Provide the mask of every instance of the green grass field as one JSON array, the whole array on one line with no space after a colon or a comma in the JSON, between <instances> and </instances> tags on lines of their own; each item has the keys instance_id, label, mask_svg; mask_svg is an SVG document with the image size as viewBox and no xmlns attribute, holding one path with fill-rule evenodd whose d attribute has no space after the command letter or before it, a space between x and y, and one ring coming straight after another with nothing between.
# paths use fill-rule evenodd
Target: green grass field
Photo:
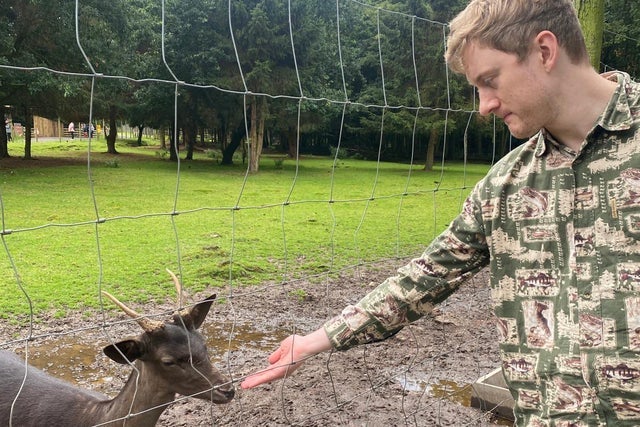
<instances>
[{"instance_id":1,"label":"green grass field","mask_svg":"<svg viewBox=\"0 0 640 427\"><path fill-rule=\"evenodd\" d=\"M344 267L385 258L416 255L451 221L473 184L487 172L488 165L445 164L444 169L426 173L420 166L352 160L339 160L334 170L332 157L304 157L297 163L292 158L279 163L282 156L263 156L259 173L249 175L239 160L235 166L220 166L207 152L199 151L193 161L170 162L153 140L143 147L132 147L125 140L116 144L121 155L107 155L104 141L94 140L89 153L87 140L63 141L34 141L32 149L33 160L22 160L23 145L20 141L9 143L11 159L0 160L0 190L3 230L0 290L2 317L28 315L31 305L36 312L51 310L64 316L65 310L99 306L99 289L106 289L128 303L173 297L173 285L164 268L181 273L186 288L192 293L211 287L240 287L279 282L309 275L334 272Z\"/></svg>"}]
</instances>

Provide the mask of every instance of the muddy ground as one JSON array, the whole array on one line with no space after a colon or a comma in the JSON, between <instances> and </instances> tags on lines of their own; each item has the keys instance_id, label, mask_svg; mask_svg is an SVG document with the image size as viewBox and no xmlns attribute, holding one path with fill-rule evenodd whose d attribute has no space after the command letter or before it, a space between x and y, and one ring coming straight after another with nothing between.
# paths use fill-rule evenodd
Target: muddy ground
<instances>
[{"instance_id":1,"label":"muddy ground","mask_svg":"<svg viewBox=\"0 0 640 427\"><path fill-rule=\"evenodd\" d=\"M422 319L385 342L318 356L310 360L289 379L250 390L237 390L235 401L226 405L214 405L191 398L182 398L175 402L162 414L158 426L483 426L509 423L495 419L490 412L470 407L471 383L499 366L495 328L490 314L489 291L485 274L480 274L447 300L432 317ZM217 366L239 382L249 373L266 366L266 358L279 341L293 331L302 334L312 331L347 304L355 302L376 284L394 272L403 262L397 260L346 271L336 280L299 281L287 286L279 285L252 291L234 290L231 298L213 306L203 330L208 339L211 356ZM33 334L38 337L29 344L30 362L84 387L92 388L112 396L119 390L129 372L127 367L117 365L102 355L101 348L107 344L106 332L118 340L137 334L137 325L122 321L126 317L115 311L105 313L106 327L95 327L103 318L101 313L75 312L61 319L37 316ZM26 325L7 325L4 321L0 333L0 347L24 353L25 342L15 341L29 332ZM157 311L172 309L170 300ZM208 295L192 295L200 299Z\"/></svg>"}]
</instances>

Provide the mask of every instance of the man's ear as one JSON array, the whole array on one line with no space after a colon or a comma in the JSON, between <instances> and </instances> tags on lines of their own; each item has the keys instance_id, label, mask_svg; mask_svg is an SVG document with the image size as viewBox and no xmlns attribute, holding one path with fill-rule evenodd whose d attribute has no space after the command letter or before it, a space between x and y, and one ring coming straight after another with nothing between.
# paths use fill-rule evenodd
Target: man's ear
<instances>
[{"instance_id":1,"label":"man's ear","mask_svg":"<svg viewBox=\"0 0 640 427\"><path fill-rule=\"evenodd\" d=\"M560 47L557 38L553 32L546 30L539 32L534 40L534 44L533 48L537 54L541 62L541 64L547 72L552 70L558 62L560 53Z\"/></svg>"}]
</instances>

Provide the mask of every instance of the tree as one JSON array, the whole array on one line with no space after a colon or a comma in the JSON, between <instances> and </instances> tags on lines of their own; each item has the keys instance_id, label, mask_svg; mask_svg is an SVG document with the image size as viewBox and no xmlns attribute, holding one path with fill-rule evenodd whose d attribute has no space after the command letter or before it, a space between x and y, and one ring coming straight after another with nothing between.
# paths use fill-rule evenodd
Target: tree
<instances>
[{"instance_id":1,"label":"tree","mask_svg":"<svg viewBox=\"0 0 640 427\"><path fill-rule=\"evenodd\" d=\"M260 0L255 3L245 1L246 11L236 30L240 44L242 68L245 75L247 88L254 93L290 93L296 95L291 84L294 80L293 75L293 60L290 46L289 29L287 15L283 3L272 0ZM269 116L268 104L264 96L254 95L248 97L250 117L249 128L249 171L257 172L264 142L265 124Z\"/></svg>"},{"instance_id":2,"label":"tree","mask_svg":"<svg viewBox=\"0 0 640 427\"><path fill-rule=\"evenodd\" d=\"M640 4L634 0L606 0L605 15L605 25L602 58L603 66L605 70L613 68L625 71L635 78L640 78L640 26L636 25L640 18Z\"/></svg>"},{"instance_id":3,"label":"tree","mask_svg":"<svg viewBox=\"0 0 640 427\"><path fill-rule=\"evenodd\" d=\"M468 0L371 0L331 2L324 0L284 2L277 0L165 0L164 23L159 2L152 0L84 0L79 3L79 31L82 53L75 39L75 6L65 0L4 0L0 13L0 64L47 68L59 71L89 74L89 77L67 76L45 70L26 71L0 66L0 98L23 123L29 123L31 113L86 124L90 100L94 117L108 118L107 151L116 154L117 125L124 121L141 129L148 127L171 131L171 160L177 160L177 134L186 145L186 159L190 158L197 142L205 144L205 133L221 148L222 164L232 164L235 150L249 148L250 171L257 171L264 146L295 157L304 152L327 154L342 134L341 147L363 158L423 161L427 170L433 167L435 155L463 157L463 144L452 144L445 154L442 140L460 141L469 122L472 148L484 144L494 125L488 120L468 120L468 111L473 110L473 93L463 77L448 74L443 59L447 22L464 7ZM638 18L640 6L631 0L575 0L585 15L597 1L607 1L607 36L602 58L613 66L640 71ZM6 144L0 137L0 157L8 155ZM343 128L342 102L349 103ZM29 157L29 143L25 144L25 157ZM487 156L487 150L478 150L478 156Z\"/></svg>"},{"instance_id":4,"label":"tree","mask_svg":"<svg viewBox=\"0 0 640 427\"><path fill-rule=\"evenodd\" d=\"M58 0L35 0L27 2L15 0L7 0L3 5L0 15L0 23L5 30L0 37L0 63L9 65L34 68L45 67L66 71L83 71L82 61L70 53L76 45L73 30L72 8ZM80 85L74 85L69 78L56 76L42 70L26 72L5 68L0 74L0 100L3 105L10 105L15 118L19 118L25 125L25 158L30 159L31 128L33 113L52 118L57 118L64 112L68 113L73 109L68 107L70 99L76 101L81 98ZM0 139L0 157L8 157L6 146Z\"/></svg>"},{"instance_id":5,"label":"tree","mask_svg":"<svg viewBox=\"0 0 640 427\"><path fill-rule=\"evenodd\" d=\"M162 61L161 48L162 41L161 10L160 3L147 0L130 0L127 4L127 15L129 34L128 42L130 47L128 51L130 56L125 59L129 76L138 79L145 79L151 76L171 81L171 76ZM139 131L137 145L141 144L142 130L148 126L160 130L162 148L166 148L164 144L165 130L169 128L173 122L174 116L174 90L167 90L167 84L147 83L133 85L126 101L120 104L120 117L132 126L138 127Z\"/></svg>"},{"instance_id":6,"label":"tree","mask_svg":"<svg viewBox=\"0 0 640 427\"><path fill-rule=\"evenodd\" d=\"M604 23L604 0L574 0L574 2L584 35L591 63L596 70L600 70L600 60L602 51Z\"/></svg>"},{"instance_id":7,"label":"tree","mask_svg":"<svg viewBox=\"0 0 640 427\"><path fill-rule=\"evenodd\" d=\"M136 70L135 66L136 54L135 45L131 37L133 23L130 18L132 8L135 3L130 3L125 0L113 0L106 2L99 0L88 0L83 2L78 29L80 35L83 48L88 58L92 71L109 76L125 76L132 75ZM117 121L131 98L133 87L130 83L120 79L94 78L96 83L91 82L91 87L86 87L87 91L93 90L93 108L94 116L108 118L108 129L106 133L107 152L111 154L119 154L116 148L117 128Z\"/></svg>"}]
</instances>

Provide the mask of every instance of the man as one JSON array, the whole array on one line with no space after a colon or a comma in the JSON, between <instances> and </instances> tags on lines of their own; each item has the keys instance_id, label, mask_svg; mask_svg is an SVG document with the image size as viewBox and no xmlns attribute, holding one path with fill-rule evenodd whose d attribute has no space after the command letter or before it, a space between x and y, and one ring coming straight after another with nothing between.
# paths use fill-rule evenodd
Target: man
<instances>
[{"instance_id":1,"label":"man","mask_svg":"<svg viewBox=\"0 0 640 427\"><path fill-rule=\"evenodd\" d=\"M5 123L5 128L6 132L7 142L11 142L12 140L12 130L11 123L9 119L7 119Z\"/></svg>"},{"instance_id":2,"label":"man","mask_svg":"<svg viewBox=\"0 0 640 427\"><path fill-rule=\"evenodd\" d=\"M494 114L503 119L515 137L531 139L500 160L474 188L458 217L423 253L361 300L309 335L288 337L269 358L270 367L247 377L241 386L248 388L291 374L306 357L331 349L343 350L359 344L385 339L426 313L456 290L462 282L489 264L494 308L501 339L502 370L516 402L514 411L517 426L640 426L640 193L640 87L621 72L600 76L590 65L583 37L571 0L473 0L451 23L445 60L454 71L463 73L479 93L481 114Z\"/></svg>"}]
</instances>

